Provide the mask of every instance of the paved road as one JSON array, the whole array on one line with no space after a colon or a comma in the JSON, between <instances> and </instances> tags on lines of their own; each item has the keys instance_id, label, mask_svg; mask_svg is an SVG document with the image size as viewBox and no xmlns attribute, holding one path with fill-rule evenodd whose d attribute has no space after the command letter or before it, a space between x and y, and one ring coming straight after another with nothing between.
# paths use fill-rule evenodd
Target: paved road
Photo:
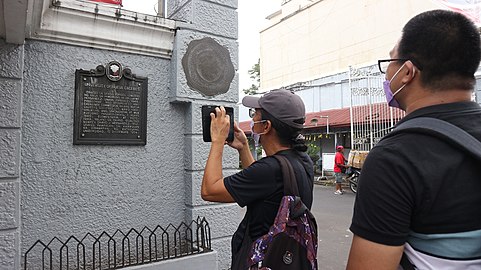
<instances>
[{"instance_id":1,"label":"paved road","mask_svg":"<svg viewBox=\"0 0 481 270\"><path fill-rule=\"evenodd\" d=\"M348 230L351 222L352 212L355 196L350 190L346 191L343 195L334 195L334 187L328 186L314 185L314 199L312 211L317 221L319 233L318 234L319 241L318 250L319 270L336 270L345 269L347 262L348 255L352 238L352 233Z\"/></svg>"}]
</instances>

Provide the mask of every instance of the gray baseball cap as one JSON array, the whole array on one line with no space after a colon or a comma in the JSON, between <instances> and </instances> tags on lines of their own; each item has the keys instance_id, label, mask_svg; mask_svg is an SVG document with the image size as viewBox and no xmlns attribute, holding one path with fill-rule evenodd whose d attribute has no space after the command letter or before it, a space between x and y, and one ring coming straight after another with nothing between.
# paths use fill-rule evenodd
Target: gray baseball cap
<instances>
[{"instance_id":1,"label":"gray baseball cap","mask_svg":"<svg viewBox=\"0 0 481 270\"><path fill-rule=\"evenodd\" d=\"M261 97L245 96L242 101L242 104L247 107L254 108L259 108L266 111L278 120L294 128L302 128L305 121L305 106L301 98L293 92L286 90L274 90L265 94Z\"/></svg>"}]
</instances>

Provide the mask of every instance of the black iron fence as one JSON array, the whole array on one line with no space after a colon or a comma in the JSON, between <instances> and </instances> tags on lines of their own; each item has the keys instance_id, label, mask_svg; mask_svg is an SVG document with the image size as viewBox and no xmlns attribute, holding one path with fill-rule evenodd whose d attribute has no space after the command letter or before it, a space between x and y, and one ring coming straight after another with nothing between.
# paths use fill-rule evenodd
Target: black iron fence
<instances>
[{"instance_id":1,"label":"black iron fence","mask_svg":"<svg viewBox=\"0 0 481 270\"><path fill-rule=\"evenodd\" d=\"M119 269L125 267L145 264L212 251L211 246L211 234L209 225L206 219L199 217L189 224L183 222L177 227L171 224L166 227L157 226L152 230L146 227L139 231L133 228L124 234L120 229L111 234L104 231L97 237L90 233L80 238L73 236L63 241L56 236L48 242L36 241L26 252L24 256L24 270L52 270L56 269L69 270Z\"/></svg>"}]
</instances>

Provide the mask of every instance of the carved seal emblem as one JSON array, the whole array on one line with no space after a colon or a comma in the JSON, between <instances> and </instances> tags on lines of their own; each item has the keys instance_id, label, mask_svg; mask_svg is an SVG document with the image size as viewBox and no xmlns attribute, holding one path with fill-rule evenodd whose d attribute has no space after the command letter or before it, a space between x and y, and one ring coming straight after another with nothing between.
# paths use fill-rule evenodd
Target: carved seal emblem
<instances>
[{"instance_id":1,"label":"carved seal emblem","mask_svg":"<svg viewBox=\"0 0 481 270\"><path fill-rule=\"evenodd\" d=\"M113 61L107 64L106 75L109 80L114 81L119 81L122 77L122 66L119 62L115 61Z\"/></svg>"},{"instance_id":2,"label":"carved seal emblem","mask_svg":"<svg viewBox=\"0 0 481 270\"><path fill-rule=\"evenodd\" d=\"M235 70L230 57L229 51L210 37L208 37L198 40L194 40L189 43L187 50L182 59L182 64L188 86L193 89L200 92L205 95L212 96L225 93L228 91L235 74Z\"/></svg>"}]
</instances>

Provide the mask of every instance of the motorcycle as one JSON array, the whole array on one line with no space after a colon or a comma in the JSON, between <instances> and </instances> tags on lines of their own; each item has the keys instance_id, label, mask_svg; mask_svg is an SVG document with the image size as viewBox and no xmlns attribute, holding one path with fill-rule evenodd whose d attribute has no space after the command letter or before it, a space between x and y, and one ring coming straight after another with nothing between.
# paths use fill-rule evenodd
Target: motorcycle
<instances>
[{"instance_id":1,"label":"motorcycle","mask_svg":"<svg viewBox=\"0 0 481 270\"><path fill-rule=\"evenodd\" d=\"M355 193L357 192L358 180L361 174L361 169L352 167L348 167L346 171L346 175L347 175L346 179L347 179L349 183L349 187L353 193Z\"/></svg>"}]
</instances>

